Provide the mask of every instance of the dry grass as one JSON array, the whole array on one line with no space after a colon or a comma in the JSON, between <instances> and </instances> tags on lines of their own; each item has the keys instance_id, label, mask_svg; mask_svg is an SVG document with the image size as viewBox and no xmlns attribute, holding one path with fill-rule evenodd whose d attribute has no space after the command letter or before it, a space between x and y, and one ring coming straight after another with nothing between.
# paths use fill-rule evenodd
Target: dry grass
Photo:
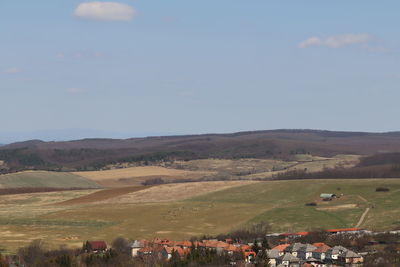
<instances>
[{"instance_id":1,"label":"dry grass","mask_svg":"<svg viewBox=\"0 0 400 267\"><path fill-rule=\"evenodd\" d=\"M354 203L352 204L346 204L333 206L323 207L317 208L317 210L325 210L327 211L332 210L330 211L345 209L354 209L358 207L358 204L354 204Z\"/></svg>"},{"instance_id":2,"label":"dry grass","mask_svg":"<svg viewBox=\"0 0 400 267\"><path fill-rule=\"evenodd\" d=\"M326 158L309 156L309 157L299 155L297 162L292 163L292 165L287 168L283 170L275 171L262 172L246 176L248 178L267 178L277 174L282 173L289 171L300 170L305 170L308 172L316 172L321 171L325 168L334 168L338 166L343 166L341 167L347 168L354 167L359 161L360 155L339 155L332 158Z\"/></svg>"},{"instance_id":3,"label":"dry grass","mask_svg":"<svg viewBox=\"0 0 400 267\"><path fill-rule=\"evenodd\" d=\"M166 168L158 166L146 166L142 167L134 167L118 169L98 171L74 172L74 174L78 175L96 182L106 187L117 187L133 185L140 185L144 181L154 178L161 178L164 180L169 181L177 179L196 179L212 174L212 172L204 171L193 171L181 170Z\"/></svg>"},{"instance_id":4,"label":"dry grass","mask_svg":"<svg viewBox=\"0 0 400 267\"><path fill-rule=\"evenodd\" d=\"M106 201L103 203L116 203L120 204L125 203L135 203L158 202L171 202L178 201L197 196L230 188L245 185L257 182L249 181L216 181L214 182L195 182L189 183L167 184L157 186L138 191L120 196Z\"/></svg>"},{"instance_id":5,"label":"dry grass","mask_svg":"<svg viewBox=\"0 0 400 267\"><path fill-rule=\"evenodd\" d=\"M102 201L117 197L119 196L146 189L152 187L150 186L134 186L132 187L127 187L117 188L107 189L95 192L91 194L61 202L59 205L73 205L86 204L94 202Z\"/></svg>"}]
</instances>

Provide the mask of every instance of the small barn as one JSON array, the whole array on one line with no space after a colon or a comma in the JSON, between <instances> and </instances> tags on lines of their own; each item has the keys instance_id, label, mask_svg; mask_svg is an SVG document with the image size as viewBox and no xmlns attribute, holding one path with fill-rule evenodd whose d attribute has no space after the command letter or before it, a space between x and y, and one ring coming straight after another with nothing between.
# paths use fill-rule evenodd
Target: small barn
<instances>
[{"instance_id":1,"label":"small barn","mask_svg":"<svg viewBox=\"0 0 400 267\"><path fill-rule=\"evenodd\" d=\"M325 201L328 201L333 199L337 197L337 195L336 194L328 193L321 193L320 196L321 199Z\"/></svg>"}]
</instances>

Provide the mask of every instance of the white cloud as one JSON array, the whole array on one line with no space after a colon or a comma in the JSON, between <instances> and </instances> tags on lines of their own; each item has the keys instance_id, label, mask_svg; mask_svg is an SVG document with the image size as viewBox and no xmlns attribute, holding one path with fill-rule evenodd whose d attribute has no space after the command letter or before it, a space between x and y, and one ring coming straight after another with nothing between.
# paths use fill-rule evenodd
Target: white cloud
<instances>
[{"instance_id":1,"label":"white cloud","mask_svg":"<svg viewBox=\"0 0 400 267\"><path fill-rule=\"evenodd\" d=\"M67 88L66 91L71 94L75 94L80 93L85 91L84 89L75 87L71 87L73 88Z\"/></svg>"},{"instance_id":2,"label":"white cloud","mask_svg":"<svg viewBox=\"0 0 400 267\"><path fill-rule=\"evenodd\" d=\"M339 35L324 37L318 37L314 36L307 39L300 43L299 46L301 48L305 48L311 46L323 46L331 48L337 48L348 45L360 44L364 44L369 42L372 38L370 35L366 34L342 34L344 35Z\"/></svg>"},{"instance_id":3,"label":"white cloud","mask_svg":"<svg viewBox=\"0 0 400 267\"><path fill-rule=\"evenodd\" d=\"M16 74L21 72L22 71L18 68L14 67L6 69L3 71L3 73L8 74Z\"/></svg>"},{"instance_id":4,"label":"white cloud","mask_svg":"<svg viewBox=\"0 0 400 267\"><path fill-rule=\"evenodd\" d=\"M136 12L134 8L126 4L114 2L99 2L88 2L80 4L75 10L74 13L75 16L87 19L95 20L110 21L128 21L132 20Z\"/></svg>"}]
</instances>

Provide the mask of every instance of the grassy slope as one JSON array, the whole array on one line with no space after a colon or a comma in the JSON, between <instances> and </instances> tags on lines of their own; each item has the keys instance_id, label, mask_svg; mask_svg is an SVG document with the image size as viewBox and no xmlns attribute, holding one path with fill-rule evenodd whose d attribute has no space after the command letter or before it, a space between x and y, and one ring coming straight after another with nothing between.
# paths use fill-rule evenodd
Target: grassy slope
<instances>
[{"instance_id":1,"label":"grassy slope","mask_svg":"<svg viewBox=\"0 0 400 267\"><path fill-rule=\"evenodd\" d=\"M100 188L100 186L95 182L84 178L70 173L58 172L34 171L25 171L27 172L22 172L4 175L0 175L0 187L8 188L25 187L41 187L64 188Z\"/></svg>"},{"instance_id":2,"label":"grassy slope","mask_svg":"<svg viewBox=\"0 0 400 267\"><path fill-rule=\"evenodd\" d=\"M166 237L177 239L187 238L194 235L223 233L255 221L265 220L271 222L274 232L307 230L317 228L351 227L355 225L366 208L372 207L361 227L372 229L393 229L399 227L398 207L400 203L400 179L375 179L373 180L314 180L262 182L228 189L177 202L128 204L96 204L69 206L51 205L56 203L55 199L45 205L33 204L43 195L38 194L23 205L19 199L13 201L7 198L8 216L0 220L0 233L4 236L3 245L13 249L36 238L42 238L54 245L64 243L79 247L85 239L104 239L110 241L120 235L130 238L139 238ZM342 198L329 202L319 201L319 194L324 192L343 194ZM377 186L389 187L391 192L383 193L374 191ZM308 207L303 204L313 201L318 203L318 207Z\"/></svg>"},{"instance_id":3,"label":"grassy slope","mask_svg":"<svg viewBox=\"0 0 400 267\"><path fill-rule=\"evenodd\" d=\"M348 227L354 226L367 206L372 208L362 226L373 229L392 229L400 226L400 221L396 215L400 201L400 180L390 179L373 180L319 180L277 181L251 185L239 188L233 188L218 193L214 193L193 199L200 202L207 201L225 203L242 203L261 204L267 209L250 220L250 222L264 220L272 223L274 231L291 231L306 230L314 228L325 228ZM331 202L323 202L319 200L319 194L325 192L333 192L344 196ZM391 189L388 193L375 192L375 188L382 185ZM309 207L304 204L313 201L318 202L318 207ZM355 204L355 207L348 208L347 204Z\"/></svg>"}]
</instances>

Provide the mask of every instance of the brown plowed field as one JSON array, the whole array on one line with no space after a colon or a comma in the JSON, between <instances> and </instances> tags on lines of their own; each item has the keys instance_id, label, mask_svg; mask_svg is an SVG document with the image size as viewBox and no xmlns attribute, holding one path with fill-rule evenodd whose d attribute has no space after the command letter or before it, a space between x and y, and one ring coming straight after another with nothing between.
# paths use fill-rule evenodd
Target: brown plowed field
<instances>
[{"instance_id":1,"label":"brown plowed field","mask_svg":"<svg viewBox=\"0 0 400 267\"><path fill-rule=\"evenodd\" d=\"M102 201L106 200L123 195L139 191L145 189L152 187L150 186L131 186L133 187L128 187L116 188L101 190L88 195L87 195L73 199L58 203L58 205L73 205L86 204L94 202Z\"/></svg>"}]
</instances>

